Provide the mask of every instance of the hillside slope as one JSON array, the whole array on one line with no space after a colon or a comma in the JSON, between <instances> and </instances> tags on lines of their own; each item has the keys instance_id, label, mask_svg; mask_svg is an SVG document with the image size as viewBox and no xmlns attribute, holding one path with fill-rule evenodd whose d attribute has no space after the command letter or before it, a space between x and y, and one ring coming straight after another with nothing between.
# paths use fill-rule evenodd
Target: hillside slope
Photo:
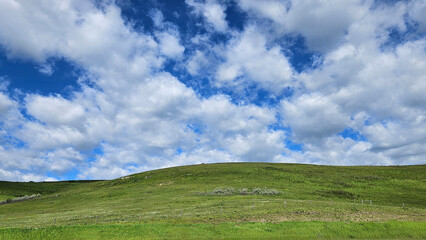
<instances>
[{"instance_id":1,"label":"hillside slope","mask_svg":"<svg viewBox=\"0 0 426 240\"><path fill-rule=\"evenodd\" d=\"M63 191L69 187L86 183L94 182L96 181L72 181L50 182L14 182L0 181L0 201L8 199L12 199L18 197L26 195L39 194L45 195L52 194L59 191Z\"/></svg>"},{"instance_id":2,"label":"hillside slope","mask_svg":"<svg viewBox=\"0 0 426 240\"><path fill-rule=\"evenodd\" d=\"M0 205L0 227L34 227L38 226L122 222L164 222L173 223L226 222L306 220L331 221L386 221L390 220L409 221L426 221L426 165L379 167L372 166L348 167L266 163L225 163L223 164L206 164L169 168L146 172L108 181L85 182L33 183L13 183L1 182L0 187L0 196L14 196L41 192L43 197L22 202ZM31 188L31 184L38 187Z\"/></svg>"}]
</instances>

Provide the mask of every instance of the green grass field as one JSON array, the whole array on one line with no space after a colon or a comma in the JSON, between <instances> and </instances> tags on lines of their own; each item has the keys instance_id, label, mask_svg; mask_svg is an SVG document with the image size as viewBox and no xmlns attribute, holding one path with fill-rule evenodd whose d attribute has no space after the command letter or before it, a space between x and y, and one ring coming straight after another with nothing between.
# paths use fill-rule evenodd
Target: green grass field
<instances>
[{"instance_id":1,"label":"green grass field","mask_svg":"<svg viewBox=\"0 0 426 240\"><path fill-rule=\"evenodd\" d=\"M354 222L281 222L279 223L231 223L209 224L205 223L191 224L162 224L156 223L140 224L126 224L90 225L68 226L49 227L41 229L26 229L20 228L4 229L0 229L0 234L4 240L37 239L43 240L54 239L68 240L75 239L178 239L405 239L424 239L425 234L425 224L414 222L362 223Z\"/></svg>"},{"instance_id":2,"label":"green grass field","mask_svg":"<svg viewBox=\"0 0 426 240\"><path fill-rule=\"evenodd\" d=\"M283 239L307 238L406 239L426 239L426 165L415 166L365 167L344 167L291 164L251 163L228 163L224 164L205 164L164 169L146 172L110 181L82 181L43 183L20 183L0 182L0 201L24 195L41 193L42 197L21 202L0 205L0 239L135 239L182 238L191 239L261 238L265 237Z\"/></svg>"}]
</instances>

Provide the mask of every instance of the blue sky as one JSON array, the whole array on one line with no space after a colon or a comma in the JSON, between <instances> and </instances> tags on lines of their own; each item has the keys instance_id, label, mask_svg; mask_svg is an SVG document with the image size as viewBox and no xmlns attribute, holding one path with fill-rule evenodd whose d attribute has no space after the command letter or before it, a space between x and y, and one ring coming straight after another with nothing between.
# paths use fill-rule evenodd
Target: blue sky
<instances>
[{"instance_id":1,"label":"blue sky","mask_svg":"<svg viewBox=\"0 0 426 240\"><path fill-rule=\"evenodd\" d=\"M386 165L425 164L426 145L426 4L423 0L401 1L332 0L328 1L300 0L188 0L184 1L76 0L30 2L15 0L5 0L0 2L0 180L33 181L79 179L110 179L137 172L166 167L191 164L240 161L298 163L337 165Z\"/></svg>"}]
</instances>

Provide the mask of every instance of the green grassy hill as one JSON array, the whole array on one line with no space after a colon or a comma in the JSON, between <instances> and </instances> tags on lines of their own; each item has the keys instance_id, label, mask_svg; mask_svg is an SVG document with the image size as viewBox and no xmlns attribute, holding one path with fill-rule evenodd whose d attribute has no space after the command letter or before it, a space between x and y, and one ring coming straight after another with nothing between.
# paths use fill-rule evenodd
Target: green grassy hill
<instances>
[{"instance_id":1,"label":"green grassy hill","mask_svg":"<svg viewBox=\"0 0 426 240\"><path fill-rule=\"evenodd\" d=\"M378 224L394 220L398 221L417 222L425 230L426 210L426 165L378 167L367 166L353 167L319 166L314 165L259 163L227 163L225 164L204 164L163 169L146 172L108 181L80 181L44 183L22 183L0 182L0 201L8 198L37 193L43 194L40 198L14 203L0 205L0 228L9 228L61 226L88 224L105 227L114 224L160 224L218 224L258 222L314 221L329 222L374 222ZM424 230L420 230L419 237L424 237Z\"/></svg>"},{"instance_id":2,"label":"green grassy hill","mask_svg":"<svg viewBox=\"0 0 426 240\"><path fill-rule=\"evenodd\" d=\"M72 186L81 185L85 183L95 182L97 181L73 181L51 182L12 182L0 181L0 201L8 199L12 199L18 197L26 195L38 194L46 195L55 193L59 191L63 191Z\"/></svg>"}]
</instances>

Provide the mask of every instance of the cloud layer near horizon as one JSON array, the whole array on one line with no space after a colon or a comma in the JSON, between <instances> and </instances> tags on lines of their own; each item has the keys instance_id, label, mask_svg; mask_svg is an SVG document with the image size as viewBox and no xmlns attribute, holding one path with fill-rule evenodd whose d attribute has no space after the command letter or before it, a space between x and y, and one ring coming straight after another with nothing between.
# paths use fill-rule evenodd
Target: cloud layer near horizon
<instances>
[{"instance_id":1,"label":"cloud layer near horizon","mask_svg":"<svg viewBox=\"0 0 426 240\"><path fill-rule=\"evenodd\" d=\"M426 5L424 1L403 1L389 4L378 1L284 1L274 0L204 1L186 0L183 12L174 12L175 22L163 13L165 6L147 10L153 24L141 27L123 11L137 7L126 1L106 1L95 4L87 0L42 1L35 3L24 1L6 0L0 2L0 42L8 61L30 61L43 74L52 75L54 61L61 59L81 69L76 79L79 88L66 96L55 93L22 92L8 86L15 79L0 75L0 180L35 181L72 178L83 179L107 179L156 168L197 163L244 161L290 162L341 165L367 165L424 164L426 155ZM239 28L232 19L243 16L245 20ZM178 23L185 15L187 24Z\"/></svg>"}]
</instances>

